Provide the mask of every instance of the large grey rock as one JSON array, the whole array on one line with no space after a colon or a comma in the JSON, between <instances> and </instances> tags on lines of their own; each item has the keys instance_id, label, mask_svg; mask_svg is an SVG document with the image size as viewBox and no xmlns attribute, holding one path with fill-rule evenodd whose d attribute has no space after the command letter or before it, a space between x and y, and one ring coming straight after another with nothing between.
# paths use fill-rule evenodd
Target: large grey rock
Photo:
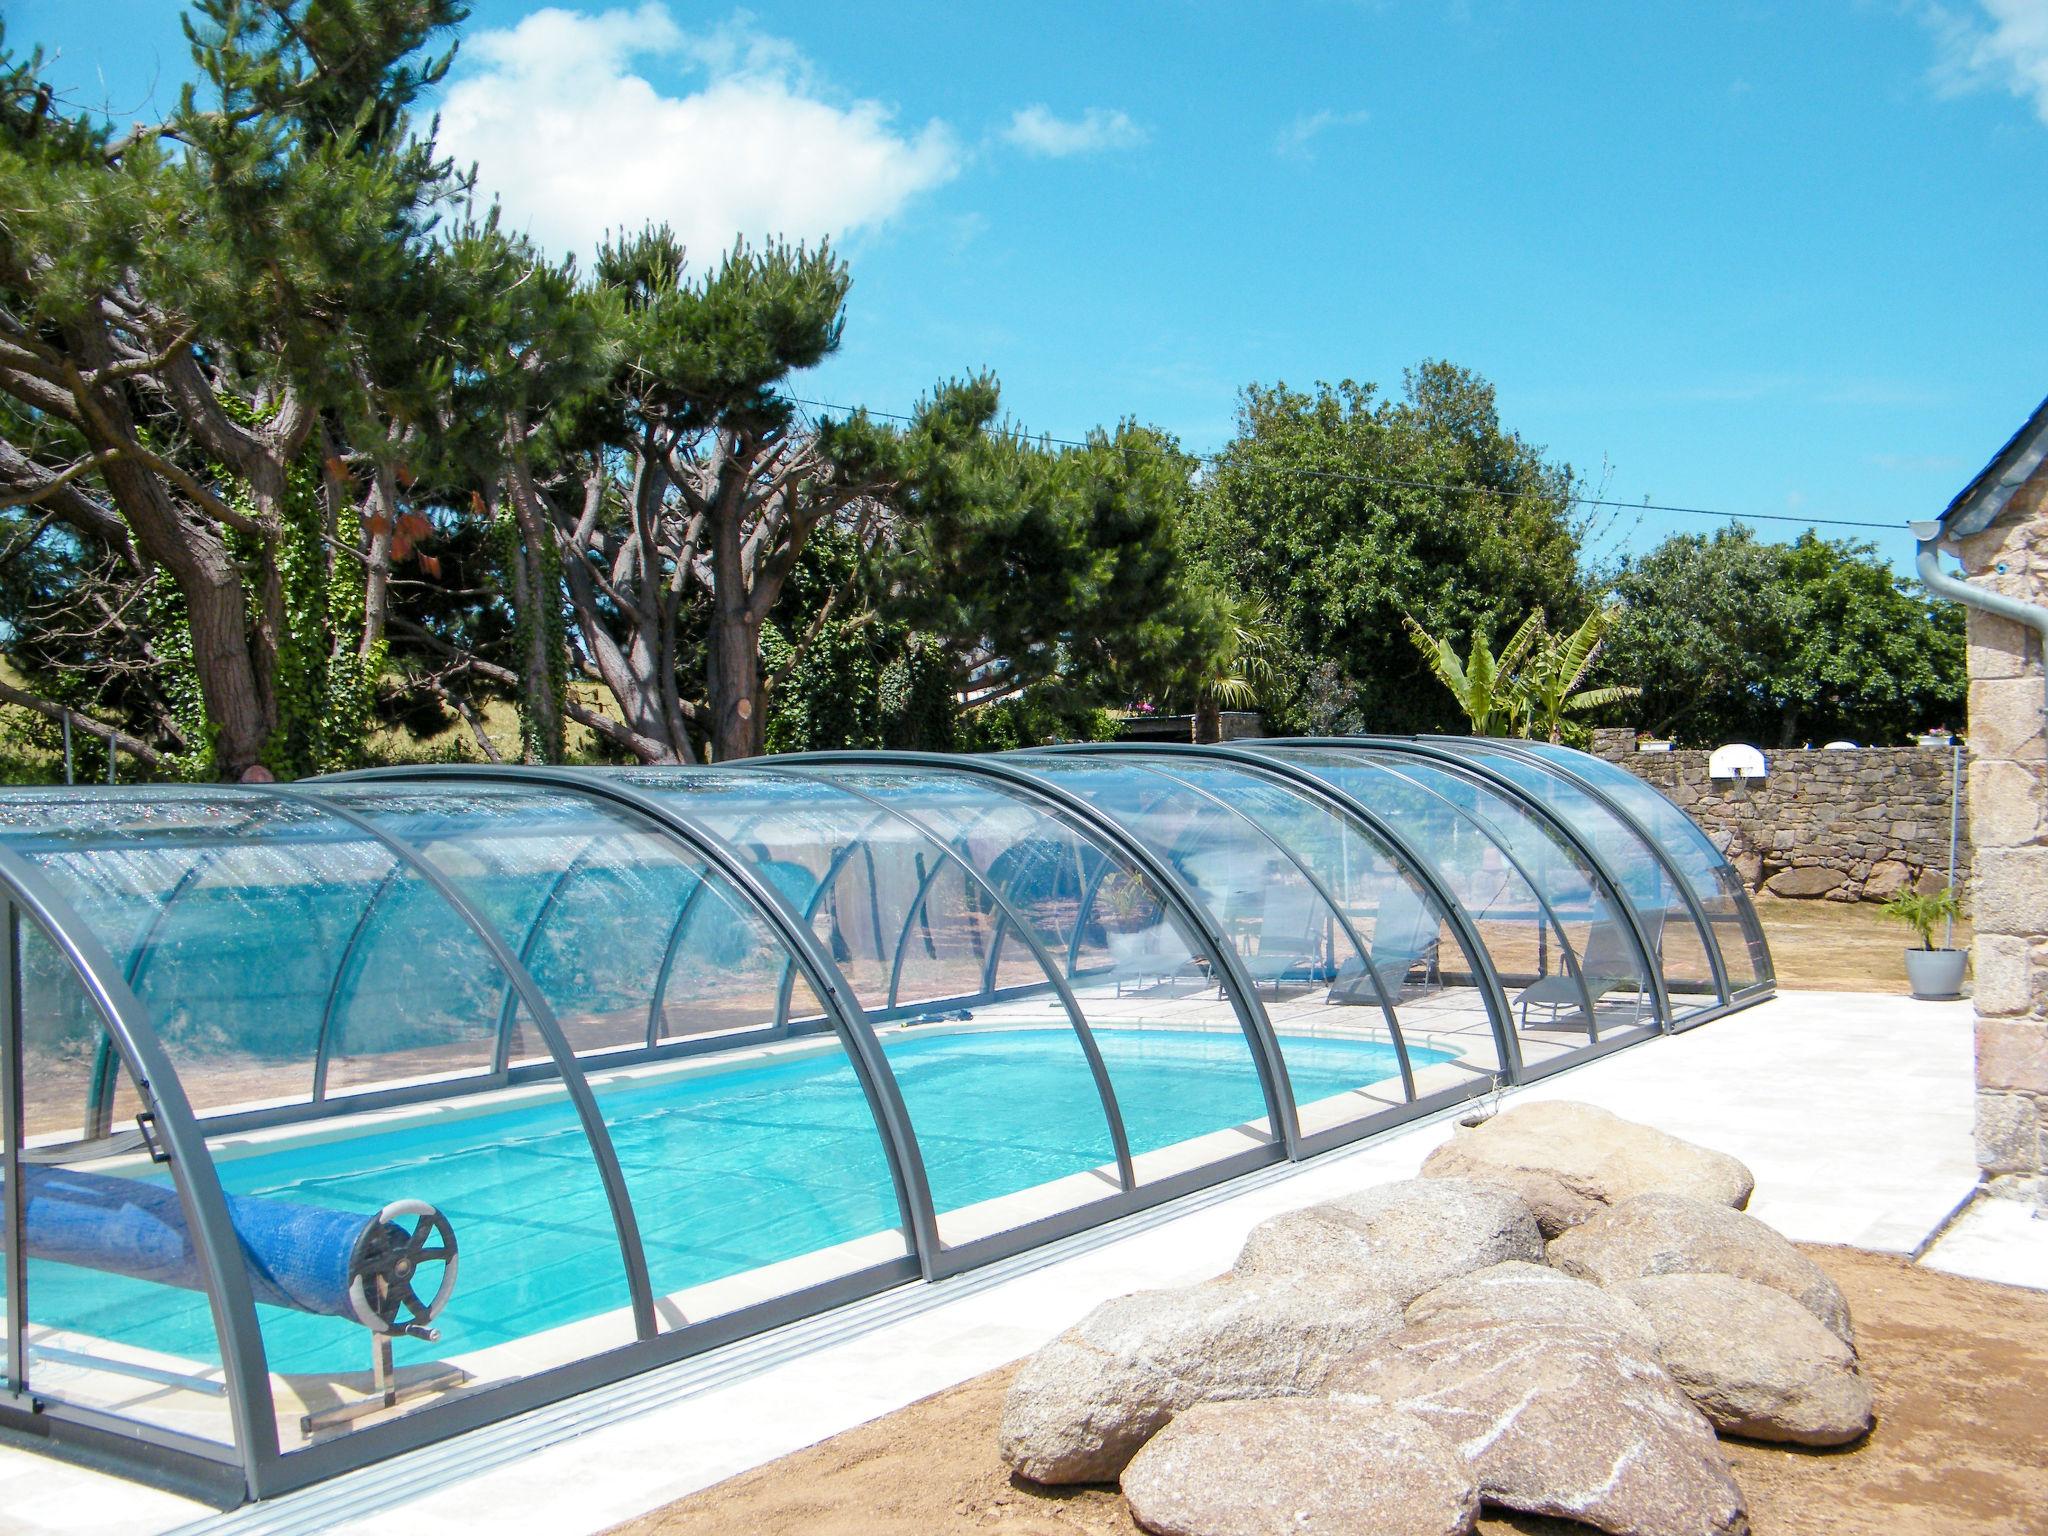
<instances>
[{"instance_id":1,"label":"large grey rock","mask_svg":"<svg viewBox=\"0 0 2048 1536\"><path fill-rule=\"evenodd\" d=\"M1715 1273L1748 1280L1788 1294L1847 1345L1855 1346L1849 1311L1841 1291L1821 1269L1772 1228L1740 1212L1671 1194L1650 1194L1626 1200L1555 1239L1547 1246L1550 1264L1568 1274L1608 1287L1648 1276L1681 1273Z\"/></svg>"},{"instance_id":2,"label":"large grey rock","mask_svg":"<svg viewBox=\"0 0 2048 1536\"><path fill-rule=\"evenodd\" d=\"M1302 1396L1317 1392L1336 1363L1401 1326L1399 1305L1378 1291L1347 1287L1335 1276L1320 1289L1234 1278L1173 1290L1141 1292L1104 1303L1025 1363L1007 1393L999 1433L1000 1453L1015 1472L1040 1483L1059 1484L1113 1480L1142 1445L1177 1414L1203 1401Z\"/></svg>"},{"instance_id":3,"label":"large grey rock","mask_svg":"<svg viewBox=\"0 0 2048 1536\"><path fill-rule=\"evenodd\" d=\"M1530 1204L1546 1236L1553 1237L1623 1199L1650 1192L1672 1192L1738 1209L1745 1207L1755 1186L1750 1170L1734 1157L1694 1145L1588 1104L1565 1101L1540 1101L1513 1106L1471 1129L1461 1129L1423 1162L1424 1177L1478 1179L1511 1188Z\"/></svg>"},{"instance_id":4,"label":"large grey rock","mask_svg":"<svg viewBox=\"0 0 2048 1536\"><path fill-rule=\"evenodd\" d=\"M1788 1295L1754 1282L1719 1274L1666 1274L1625 1282L1606 1294L1626 1298L1656 1328L1659 1358L1679 1385L1719 1430L1755 1439L1825 1446L1849 1443L1869 1431L1873 1416L1872 1393L1858 1370L1855 1352Z\"/></svg>"},{"instance_id":5,"label":"large grey rock","mask_svg":"<svg viewBox=\"0 0 2048 1536\"><path fill-rule=\"evenodd\" d=\"M1393 1335L1337 1368L1326 1389L1332 1397L1400 1408L1436 1428L1464 1455L1487 1501L1521 1511L1573 1520L1622 1536L1737 1536L1748 1531L1746 1508L1710 1425L1650 1354L1623 1344L1611 1333L1553 1327L1430 1325Z\"/></svg>"},{"instance_id":6,"label":"large grey rock","mask_svg":"<svg viewBox=\"0 0 2048 1536\"><path fill-rule=\"evenodd\" d=\"M1142 1449L1123 1472L1121 1487L1140 1526L1161 1536L1461 1536L1473 1529L1479 1507L1479 1490L1461 1455L1420 1419L1388 1407L1324 1400L1289 1399L1204 1403L1181 1414Z\"/></svg>"},{"instance_id":7,"label":"large grey rock","mask_svg":"<svg viewBox=\"0 0 2048 1536\"><path fill-rule=\"evenodd\" d=\"M1562 1326L1612 1334L1637 1351L1655 1352L1659 1335L1639 1309L1622 1296L1540 1264L1513 1261L1470 1272L1424 1293L1407 1306L1405 1317L1409 1326L1519 1324L1525 1326Z\"/></svg>"},{"instance_id":8,"label":"large grey rock","mask_svg":"<svg viewBox=\"0 0 2048 1536\"><path fill-rule=\"evenodd\" d=\"M1233 1269L1239 1276L1320 1287L1340 1275L1361 1288L1382 1290L1402 1306L1433 1287L1467 1272L1511 1260L1542 1261L1543 1241L1531 1211L1519 1197L1495 1186L1457 1179L1413 1179L1386 1184L1267 1220L1251 1231Z\"/></svg>"}]
</instances>

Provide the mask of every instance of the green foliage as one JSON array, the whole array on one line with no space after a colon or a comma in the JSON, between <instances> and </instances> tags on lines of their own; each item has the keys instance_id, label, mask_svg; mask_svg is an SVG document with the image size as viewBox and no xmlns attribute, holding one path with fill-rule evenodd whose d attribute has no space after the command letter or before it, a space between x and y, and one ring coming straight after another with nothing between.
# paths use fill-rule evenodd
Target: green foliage
<instances>
[{"instance_id":1,"label":"green foliage","mask_svg":"<svg viewBox=\"0 0 2048 1536\"><path fill-rule=\"evenodd\" d=\"M304 456L288 472L284 512L284 532L276 557L283 588L285 625L278 639L274 683L277 719L264 748L264 763L281 781L361 766L373 708L373 688L384 658L381 646L366 658L357 652L363 621L364 573L360 562L337 555L332 543L351 531L332 521L311 456Z\"/></svg>"},{"instance_id":2,"label":"green foliage","mask_svg":"<svg viewBox=\"0 0 2048 1536\"><path fill-rule=\"evenodd\" d=\"M1263 701L1269 726L1303 732L1343 717L1384 732L1457 728L1463 712L1436 680L1431 661L1402 638L1403 619L1411 616L1431 634L1496 633L1537 607L1574 623L1590 603L1590 589L1577 564L1577 531L1569 516L1571 473L1501 426L1490 384L1467 370L1434 361L1408 372L1401 400L1382 400L1372 387L1349 382L1304 393L1281 386L1247 388L1240 400L1238 430L1193 502L1195 542L1201 563L1219 589L1263 601L1276 633L1277 674Z\"/></svg>"},{"instance_id":3,"label":"green foliage","mask_svg":"<svg viewBox=\"0 0 2048 1536\"><path fill-rule=\"evenodd\" d=\"M1954 887L1944 887L1937 892L1921 893L1910 889L1902 890L1883 903L1880 908L1882 914L1906 925L1916 933L1924 950L1935 949L1932 939L1935 926L1956 917L1960 911Z\"/></svg>"},{"instance_id":4,"label":"green foliage","mask_svg":"<svg viewBox=\"0 0 2048 1536\"><path fill-rule=\"evenodd\" d=\"M1902 741L1920 728L1956 721L1963 711L1964 659L1961 612L1953 605L1934 602L1861 543L1827 540L1810 531L1789 545L1764 543L1746 526L1705 535L1676 535L1618 573L1612 586L1622 605L1607 645L1606 670L1643 688L1639 724L1687 744L1711 745L1740 738L1782 748L1840 737L1876 745Z\"/></svg>"},{"instance_id":5,"label":"green foliage","mask_svg":"<svg viewBox=\"0 0 2048 1536\"><path fill-rule=\"evenodd\" d=\"M516 591L515 565L523 556L532 562L544 600L537 603L507 603L512 616L512 655L522 659L533 656L546 657L544 673L536 678L530 670L522 677L523 689L517 698L522 762L559 765L567 756L563 706L567 691L567 619L559 598L562 584L561 553L551 540L526 549L517 521L507 508L492 521L491 535L502 592ZM552 709L537 708L536 693L552 701Z\"/></svg>"},{"instance_id":6,"label":"green foliage","mask_svg":"<svg viewBox=\"0 0 2048 1536\"><path fill-rule=\"evenodd\" d=\"M1063 742L1115 740L1121 723L1118 713L1106 708L1077 707L1058 695L1059 690L1030 690L1020 695L974 710L963 717L958 730L957 749L966 752L999 752Z\"/></svg>"},{"instance_id":7,"label":"green foliage","mask_svg":"<svg viewBox=\"0 0 2048 1536\"><path fill-rule=\"evenodd\" d=\"M770 752L791 752L840 748L872 748L882 745L880 682L882 673L868 635L857 629L834 625L822 631L776 691L767 724L766 743ZM764 632L764 659L771 667L786 662L791 649L779 633Z\"/></svg>"},{"instance_id":8,"label":"green foliage","mask_svg":"<svg viewBox=\"0 0 2048 1536\"><path fill-rule=\"evenodd\" d=\"M1404 616L1403 625L1434 676L1452 696L1476 736L1505 736L1514 731L1523 705L1517 670L1538 640L1543 622L1540 609L1524 618L1498 657L1494 655L1484 628L1474 633L1469 656L1461 660L1450 641L1433 636L1411 617Z\"/></svg>"},{"instance_id":9,"label":"green foliage","mask_svg":"<svg viewBox=\"0 0 2048 1536\"><path fill-rule=\"evenodd\" d=\"M1193 567L1187 527L1193 461L1167 436L1129 422L1073 448L1034 443L1013 433L979 433L968 413L981 403L971 391L958 406L936 413L909 445L920 464L900 495L898 538L885 563L889 616L948 646L969 696L992 705L1029 689L1061 716L1135 699L1190 693L1217 674L1217 657L1227 643L1228 613ZM993 384L984 380L969 384L993 407Z\"/></svg>"},{"instance_id":10,"label":"green foliage","mask_svg":"<svg viewBox=\"0 0 2048 1536\"><path fill-rule=\"evenodd\" d=\"M215 779L217 729L208 715L192 655L193 641L184 597L174 583L160 573L153 573L145 599L156 639L154 647L163 664L164 698L185 748L166 757L170 777L189 782L203 782Z\"/></svg>"},{"instance_id":11,"label":"green foliage","mask_svg":"<svg viewBox=\"0 0 2048 1536\"><path fill-rule=\"evenodd\" d=\"M1569 716L1605 708L1638 695L1633 686L1609 686L1587 690L1580 687L1599 655L1604 631L1613 623L1613 609L1604 606L1591 611L1574 632L1562 635L1551 632L1540 607L1525 617L1497 658L1483 628L1474 635L1469 656L1461 660L1451 642L1431 635L1410 617L1403 624L1436 678L1452 696L1476 735L1513 735L1556 742L1582 740L1585 728Z\"/></svg>"},{"instance_id":12,"label":"green foliage","mask_svg":"<svg viewBox=\"0 0 2048 1536\"><path fill-rule=\"evenodd\" d=\"M951 669L940 647L926 636L911 636L903 652L886 665L879 680L878 699L882 745L893 749L938 752L953 751L958 735L958 710Z\"/></svg>"},{"instance_id":13,"label":"green foliage","mask_svg":"<svg viewBox=\"0 0 2048 1536\"><path fill-rule=\"evenodd\" d=\"M1640 688L1626 683L1588 689L1581 687L1593 669L1618 612L1610 603L1594 608L1576 630L1564 635L1550 631L1539 609L1534 616L1540 633L1516 682L1519 701L1518 734L1555 743L1584 744L1589 733L1583 723L1570 717L1606 710L1640 696Z\"/></svg>"}]
</instances>

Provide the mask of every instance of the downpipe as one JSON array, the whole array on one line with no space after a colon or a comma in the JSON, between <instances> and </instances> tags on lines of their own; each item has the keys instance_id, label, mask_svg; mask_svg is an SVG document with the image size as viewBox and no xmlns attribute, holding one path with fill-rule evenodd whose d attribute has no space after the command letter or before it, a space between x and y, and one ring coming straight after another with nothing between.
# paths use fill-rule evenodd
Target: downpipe
<instances>
[{"instance_id":1,"label":"downpipe","mask_svg":"<svg viewBox=\"0 0 2048 1536\"><path fill-rule=\"evenodd\" d=\"M1959 602L1966 606L2031 628L2041 637L2044 661L2044 712L2048 712L2048 607L2028 603L2001 593L1984 589L1940 571L1937 549L1940 524L1931 522L1916 522L1910 527L1917 540L1916 571L1923 586L1935 595Z\"/></svg>"}]
</instances>

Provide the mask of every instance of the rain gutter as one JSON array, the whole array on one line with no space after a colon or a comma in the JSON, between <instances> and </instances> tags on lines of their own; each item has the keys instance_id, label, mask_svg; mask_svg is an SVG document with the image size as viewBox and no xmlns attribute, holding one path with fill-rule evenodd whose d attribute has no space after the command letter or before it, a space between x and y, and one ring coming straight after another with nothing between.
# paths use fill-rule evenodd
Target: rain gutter
<instances>
[{"instance_id":1,"label":"rain gutter","mask_svg":"<svg viewBox=\"0 0 2048 1536\"><path fill-rule=\"evenodd\" d=\"M1915 568L1922 584L1931 593L1985 613L2029 627L2042 637L2044 659L2048 659L2048 608L1974 585L1939 570L1938 543L1942 530L1941 522L1923 521L1909 525L1918 542ZM2048 713L2048 666L2044 666L2044 713Z\"/></svg>"}]
</instances>

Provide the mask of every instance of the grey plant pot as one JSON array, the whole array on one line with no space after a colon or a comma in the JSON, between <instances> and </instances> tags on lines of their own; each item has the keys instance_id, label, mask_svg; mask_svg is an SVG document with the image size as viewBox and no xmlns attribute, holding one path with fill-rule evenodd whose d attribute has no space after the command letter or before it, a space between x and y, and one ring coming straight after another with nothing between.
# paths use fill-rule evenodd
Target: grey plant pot
<instances>
[{"instance_id":1,"label":"grey plant pot","mask_svg":"<svg viewBox=\"0 0 2048 1536\"><path fill-rule=\"evenodd\" d=\"M1910 989L1913 997L1929 1000L1947 1000L1959 997L1968 956L1967 949L1940 949L1930 950L1914 948L1904 951Z\"/></svg>"}]
</instances>

